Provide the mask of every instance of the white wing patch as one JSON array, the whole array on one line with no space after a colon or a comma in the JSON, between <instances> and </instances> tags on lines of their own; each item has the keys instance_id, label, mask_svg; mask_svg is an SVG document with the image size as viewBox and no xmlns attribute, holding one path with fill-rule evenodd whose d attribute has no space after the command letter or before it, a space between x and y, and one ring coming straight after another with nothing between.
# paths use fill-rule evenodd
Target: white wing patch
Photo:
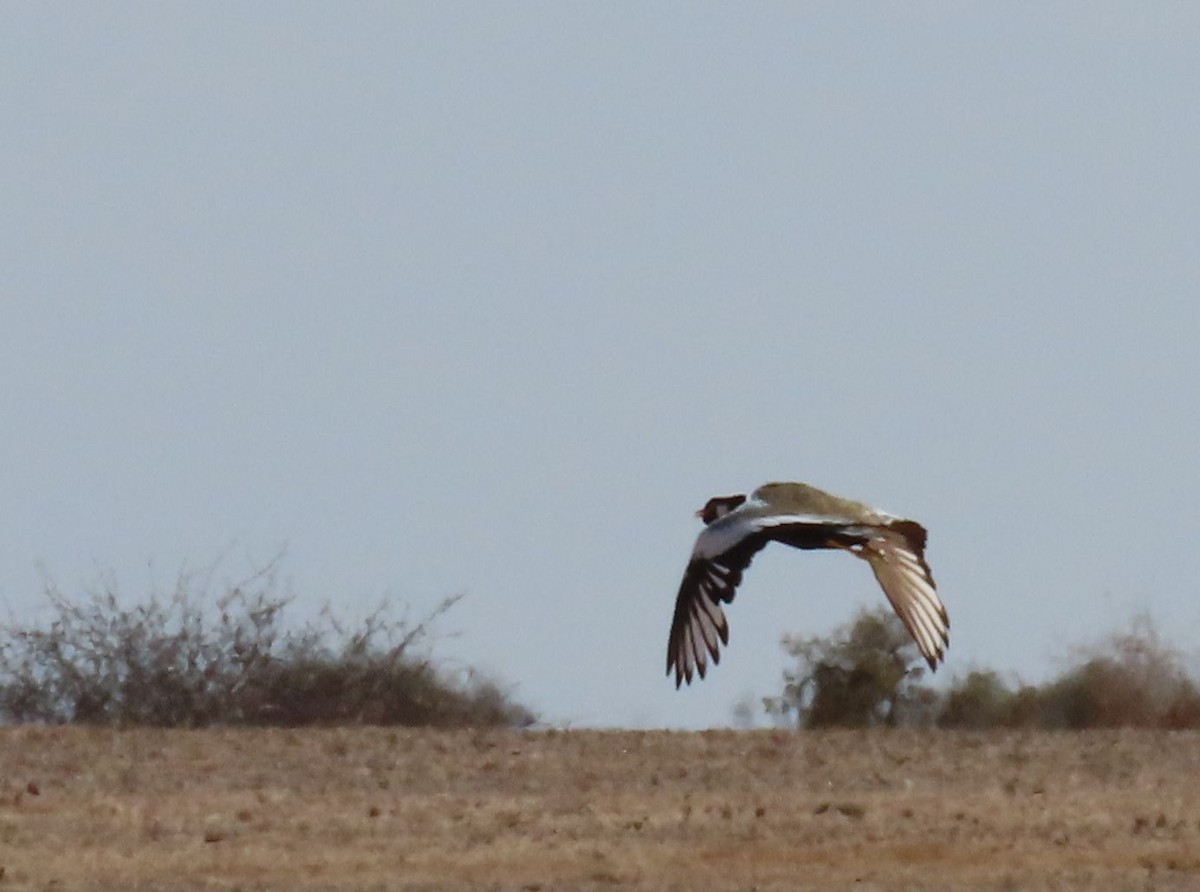
<instances>
[{"instance_id":1,"label":"white wing patch","mask_svg":"<svg viewBox=\"0 0 1200 892\"><path fill-rule=\"evenodd\" d=\"M846 528L850 523L846 518L826 515L804 514L786 514L782 515L767 516L760 518L756 528L760 529L793 524L818 525L828 525Z\"/></svg>"},{"instance_id":2,"label":"white wing patch","mask_svg":"<svg viewBox=\"0 0 1200 892\"><path fill-rule=\"evenodd\" d=\"M743 542L748 536L765 529L795 524L820 526L825 525L846 529L846 518L806 514L762 515L756 516L747 512L737 511L708 525L698 536L692 554L693 559L704 559L709 560L719 557Z\"/></svg>"},{"instance_id":3,"label":"white wing patch","mask_svg":"<svg viewBox=\"0 0 1200 892\"><path fill-rule=\"evenodd\" d=\"M697 537L692 554L692 560L713 560L736 546L755 531L754 519L735 512L706 526Z\"/></svg>"}]
</instances>

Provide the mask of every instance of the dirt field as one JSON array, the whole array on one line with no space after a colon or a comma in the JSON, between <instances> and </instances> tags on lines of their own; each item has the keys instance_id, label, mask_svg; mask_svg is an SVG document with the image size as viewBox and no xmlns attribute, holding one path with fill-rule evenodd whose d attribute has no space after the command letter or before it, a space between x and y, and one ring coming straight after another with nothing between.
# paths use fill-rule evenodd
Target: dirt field
<instances>
[{"instance_id":1,"label":"dirt field","mask_svg":"<svg viewBox=\"0 0 1200 892\"><path fill-rule=\"evenodd\" d=\"M1136 733L1032 734L706 732L447 732L378 730L164 732L18 728L0 732L0 889L240 889L969 890L1200 890L1200 735Z\"/></svg>"}]
</instances>

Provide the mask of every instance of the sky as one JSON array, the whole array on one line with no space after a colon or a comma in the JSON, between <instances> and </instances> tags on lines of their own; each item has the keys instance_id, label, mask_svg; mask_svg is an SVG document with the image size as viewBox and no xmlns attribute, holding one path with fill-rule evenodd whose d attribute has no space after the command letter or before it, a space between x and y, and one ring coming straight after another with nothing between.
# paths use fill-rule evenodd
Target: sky
<instances>
[{"instance_id":1,"label":"sky","mask_svg":"<svg viewBox=\"0 0 1200 892\"><path fill-rule=\"evenodd\" d=\"M230 579L284 551L280 574L302 613L327 602L351 618L388 599L419 617L449 594L464 597L437 625L436 657L497 676L551 725L703 728L731 724L736 701L779 693L787 664L782 634L825 635L882 599L868 567L842 554L764 550L728 611L732 642L707 680L679 692L664 674L667 630L704 501L773 480L801 480L921 521L930 531L928 558L953 621L943 679L986 667L1032 682L1060 671L1069 647L1100 640L1144 611L1189 655L1200 645L1200 358L1200 6L1168 3L453 4L7 4L0 43L0 494L0 608L23 620L43 616L45 579L72 593L110 577L130 599L217 559Z\"/></svg>"}]
</instances>

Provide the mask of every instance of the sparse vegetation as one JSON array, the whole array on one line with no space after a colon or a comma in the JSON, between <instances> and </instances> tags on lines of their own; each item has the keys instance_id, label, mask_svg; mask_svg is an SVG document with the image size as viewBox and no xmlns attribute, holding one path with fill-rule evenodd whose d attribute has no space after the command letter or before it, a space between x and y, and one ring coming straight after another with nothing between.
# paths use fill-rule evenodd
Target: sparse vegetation
<instances>
[{"instance_id":1,"label":"sparse vegetation","mask_svg":"<svg viewBox=\"0 0 1200 892\"><path fill-rule=\"evenodd\" d=\"M782 696L767 701L767 710L777 716L796 715L799 725L804 728L893 726L921 724L931 702L931 692L919 684L925 670L918 650L896 616L886 611L861 611L850 624L841 628L831 638L784 638L783 647L797 663L797 669L784 672L785 684Z\"/></svg>"},{"instance_id":2,"label":"sparse vegetation","mask_svg":"<svg viewBox=\"0 0 1200 892\"><path fill-rule=\"evenodd\" d=\"M170 593L154 591L137 603L126 604L112 579L75 599L49 581L44 590L50 620L39 626L12 621L0 627L0 720L9 723L65 723L189 727L220 725L291 726L358 724L424 726L524 726L534 721L531 713L491 680L469 671L453 675L437 665L426 650L432 624L460 599L448 597L417 623L393 618L386 603L356 626L346 626L327 607L318 620L291 627L284 616L293 598L279 591L277 560L214 592L214 567L200 573L181 573Z\"/></svg>"},{"instance_id":3,"label":"sparse vegetation","mask_svg":"<svg viewBox=\"0 0 1200 892\"><path fill-rule=\"evenodd\" d=\"M784 639L783 647L797 662L797 669L785 671L783 694L765 701L768 712L780 717L794 714L800 727L934 726L970 730L1005 728L1071 729L1112 728L1180 729L1200 728L1200 683L1189 672L1183 656L1163 640L1148 617L1137 617L1128 630L1113 634L1097 644L1073 650L1063 673L1042 685L1008 684L997 671L974 669L942 691L920 684L923 672L920 657L899 620L885 607L861 614L828 638Z\"/></svg>"},{"instance_id":4,"label":"sparse vegetation","mask_svg":"<svg viewBox=\"0 0 1200 892\"><path fill-rule=\"evenodd\" d=\"M1064 672L1044 685L1009 688L995 672L973 672L949 690L937 722L944 727L1035 727L1049 729L1128 728L1169 729L1200 728L1200 686L1188 671L1183 657L1163 640L1147 616L1136 617L1129 631L1114 633L1097 644L1075 650Z\"/></svg>"},{"instance_id":5,"label":"sparse vegetation","mask_svg":"<svg viewBox=\"0 0 1200 892\"><path fill-rule=\"evenodd\" d=\"M994 670L973 670L960 680L956 680L944 696L936 722L940 727L979 730L996 727L1011 727L1026 723L1030 712L1028 695L1023 699L1027 707L1023 711L1017 708L1018 697Z\"/></svg>"}]
</instances>

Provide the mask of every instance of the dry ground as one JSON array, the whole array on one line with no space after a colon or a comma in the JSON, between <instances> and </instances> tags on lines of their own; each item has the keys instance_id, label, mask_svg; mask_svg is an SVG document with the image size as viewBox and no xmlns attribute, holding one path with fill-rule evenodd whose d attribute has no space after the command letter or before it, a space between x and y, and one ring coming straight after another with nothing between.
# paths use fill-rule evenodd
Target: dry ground
<instances>
[{"instance_id":1,"label":"dry ground","mask_svg":"<svg viewBox=\"0 0 1200 892\"><path fill-rule=\"evenodd\" d=\"M104 731L67 728L0 729L0 889L244 889L963 890L1200 890L1200 735L1190 733L984 734L897 732L570 732L331 730Z\"/></svg>"}]
</instances>

